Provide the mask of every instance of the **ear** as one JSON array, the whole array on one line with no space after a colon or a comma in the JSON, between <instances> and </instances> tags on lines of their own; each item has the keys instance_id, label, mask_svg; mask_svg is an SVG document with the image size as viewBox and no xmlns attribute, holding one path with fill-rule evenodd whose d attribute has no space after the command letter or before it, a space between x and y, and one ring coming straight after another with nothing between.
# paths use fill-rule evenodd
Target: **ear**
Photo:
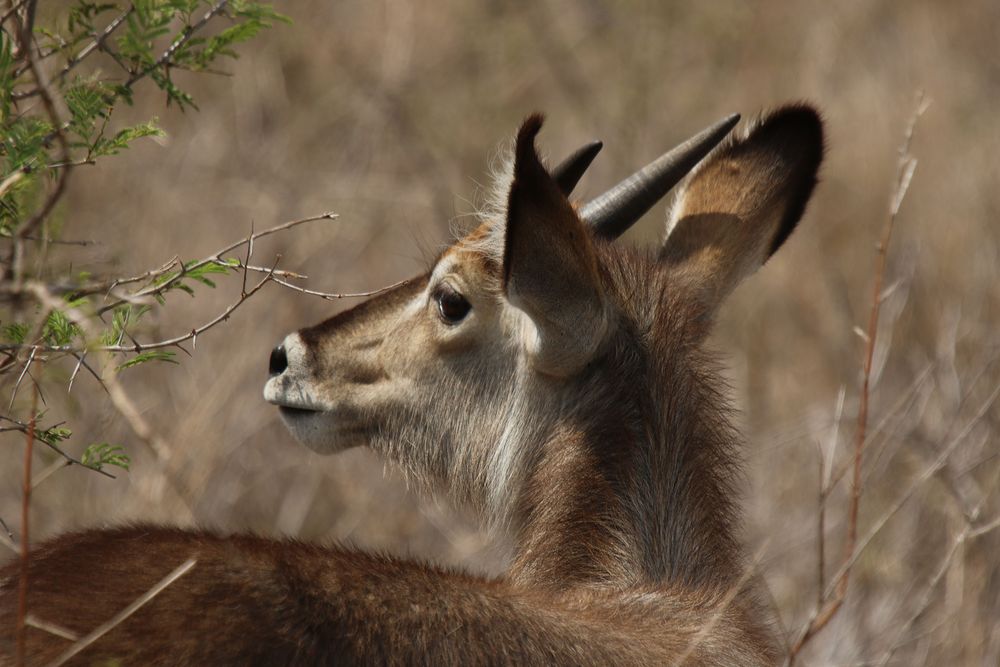
<instances>
[{"instance_id":1,"label":"ear","mask_svg":"<svg viewBox=\"0 0 1000 667\"><path fill-rule=\"evenodd\" d=\"M534 114L524 122L517 137L513 178L508 198L503 259L503 284L508 301L527 315L533 326L526 347L533 364L542 373L564 377L578 370L591 360L604 336L607 325L604 297L591 238L563 193L540 161L534 146L534 140L542 124L542 117Z\"/></svg>"},{"instance_id":2,"label":"ear","mask_svg":"<svg viewBox=\"0 0 1000 667\"><path fill-rule=\"evenodd\" d=\"M817 112L809 106L797 105L782 108L768 115L751 128L745 138L731 142L714 153L691 177L679 195L668 222L667 238L661 251L661 261L681 271L695 286L709 318L729 293L746 277L758 269L787 239L800 219L817 181L817 174L824 152L822 122Z\"/></svg>"}]
</instances>

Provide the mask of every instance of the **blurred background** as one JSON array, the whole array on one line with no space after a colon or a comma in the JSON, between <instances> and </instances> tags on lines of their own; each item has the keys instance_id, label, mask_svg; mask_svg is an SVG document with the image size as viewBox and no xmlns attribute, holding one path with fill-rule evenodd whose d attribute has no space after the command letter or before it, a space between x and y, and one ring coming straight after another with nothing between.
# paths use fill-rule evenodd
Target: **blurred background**
<instances>
[{"instance_id":1,"label":"blurred background","mask_svg":"<svg viewBox=\"0 0 1000 667\"><path fill-rule=\"evenodd\" d=\"M593 137L606 145L576 194L593 195L685 137L734 110L748 117L786 101L809 100L824 110L829 151L820 185L798 232L767 267L737 291L724 309L712 343L723 353L741 430L746 435L745 540L759 566L784 632L797 633L816 601L820 459L829 457L837 471L850 460L863 349L856 327L867 327L876 244L888 213L899 149L920 90L933 102L917 124L911 152L920 160L894 231L876 355L860 534L885 521L855 566L846 606L803 655L803 664L997 665L1000 654L1000 530L981 530L1000 515L1000 408L992 401L1000 384L1000 195L1000 49L1000 3L989 1L681 3L591 0L581 2L300 0L277 7L295 20L257 37L223 76L185 81L201 111L180 113L149 91L136 97L135 120L157 114L168 138L141 141L120 157L76 170L62 215L66 237L100 242L73 252L74 267L131 276L173 258L198 259L257 229L330 210L341 215L257 243L255 261L306 274L312 290L348 292L377 288L420 272L474 211L498 148L530 111L544 111L549 118L539 142L555 161ZM261 396L269 351L285 334L355 304L317 299L271 285L237 311L229 323L199 337L194 357L179 366L150 363L122 377L146 416L172 448L172 465L189 489L190 511L166 488L156 462L108 405L97 383L78 378L71 402L51 398L76 431L68 450L99 440L124 444L133 458L132 472L112 481L72 466L38 486L33 499L33 538L41 539L67 529L142 520L344 542L497 574L505 566L506 545L477 531L475 521L438 500L419 499L383 462L363 450L324 459L295 444ZM181 333L212 318L239 295L240 278L231 276L192 300L177 292L149 338ZM827 580L841 560L846 478L825 504ZM10 523L20 514L20 455L0 459L0 515ZM666 216L661 205L627 235L626 243L657 243ZM21 449L21 436L4 433L4 447Z\"/></svg>"}]
</instances>

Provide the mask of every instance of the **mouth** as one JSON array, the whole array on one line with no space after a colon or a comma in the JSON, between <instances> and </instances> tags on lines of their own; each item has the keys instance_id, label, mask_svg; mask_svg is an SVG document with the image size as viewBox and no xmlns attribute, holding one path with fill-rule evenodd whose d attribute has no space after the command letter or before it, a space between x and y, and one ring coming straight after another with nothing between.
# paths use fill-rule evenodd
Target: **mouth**
<instances>
[{"instance_id":1,"label":"mouth","mask_svg":"<svg viewBox=\"0 0 1000 667\"><path fill-rule=\"evenodd\" d=\"M284 375L278 375L270 378L265 384L263 394L265 400L273 405L277 406L283 416L301 416L323 412L324 408L318 404L309 390Z\"/></svg>"},{"instance_id":2,"label":"mouth","mask_svg":"<svg viewBox=\"0 0 1000 667\"><path fill-rule=\"evenodd\" d=\"M341 411L315 408L274 402L278 409L281 421L295 439L308 448L320 454L329 454L360 445L366 444L365 432L346 414Z\"/></svg>"},{"instance_id":3,"label":"mouth","mask_svg":"<svg viewBox=\"0 0 1000 667\"><path fill-rule=\"evenodd\" d=\"M331 415L330 411L314 406L297 402L275 401L269 401L278 408L279 415L284 423L290 428L295 424L305 425L323 420Z\"/></svg>"},{"instance_id":4,"label":"mouth","mask_svg":"<svg viewBox=\"0 0 1000 667\"><path fill-rule=\"evenodd\" d=\"M287 418L295 418L308 416L317 414L322 411L317 409L298 407L280 404L275 404L278 406L280 415Z\"/></svg>"},{"instance_id":5,"label":"mouth","mask_svg":"<svg viewBox=\"0 0 1000 667\"><path fill-rule=\"evenodd\" d=\"M281 420L297 441L320 454L328 454L366 443L365 430L360 426L355 411L342 405L331 405L317 399L312 387L307 383L285 374L273 375L265 384L263 393L265 401L277 407Z\"/></svg>"}]
</instances>

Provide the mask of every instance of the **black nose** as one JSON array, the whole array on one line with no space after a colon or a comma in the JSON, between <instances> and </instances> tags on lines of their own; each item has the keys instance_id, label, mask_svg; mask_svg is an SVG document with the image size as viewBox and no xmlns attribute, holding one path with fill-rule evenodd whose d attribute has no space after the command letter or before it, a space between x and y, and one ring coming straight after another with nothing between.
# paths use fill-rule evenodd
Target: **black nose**
<instances>
[{"instance_id":1,"label":"black nose","mask_svg":"<svg viewBox=\"0 0 1000 667\"><path fill-rule=\"evenodd\" d=\"M280 374L287 369L288 363L286 352L283 345L279 345L272 350L269 360L269 374L273 376Z\"/></svg>"}]
</instances>

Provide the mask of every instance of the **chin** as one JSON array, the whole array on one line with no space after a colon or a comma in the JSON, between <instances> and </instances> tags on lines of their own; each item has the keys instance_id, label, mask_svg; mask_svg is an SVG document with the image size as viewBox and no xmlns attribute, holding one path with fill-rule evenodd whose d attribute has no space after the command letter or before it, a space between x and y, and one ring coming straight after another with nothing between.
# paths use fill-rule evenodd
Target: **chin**
<instances>
[{"instance_id":1,"label":"chin","mask_svg":"<svg viewBox=\"0 0 1000 667\"><path fill-rule=\"evenodd\" d=\"M326 411L305 410L282 406L279 410L282 421L296 440L309 449L320 454L329 455L366 444L366 442L357 431L343 428L332 412Z\"/></svg>"}]
</instances>

